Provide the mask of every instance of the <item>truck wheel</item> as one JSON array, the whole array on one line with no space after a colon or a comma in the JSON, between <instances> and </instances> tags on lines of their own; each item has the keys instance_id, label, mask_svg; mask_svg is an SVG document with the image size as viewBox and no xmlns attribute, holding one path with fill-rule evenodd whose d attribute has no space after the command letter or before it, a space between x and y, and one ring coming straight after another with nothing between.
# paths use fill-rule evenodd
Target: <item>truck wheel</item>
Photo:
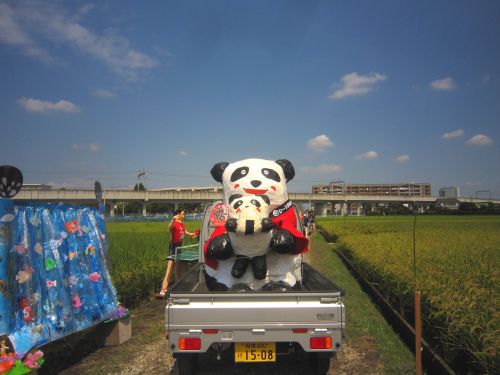
<instances>
[{"instance_id":1,"label":"truck wheel","mask_svg":"<svg viewBox=\"0 0 500 375\"><path fill-rule=\"evenodd\" d=\"M330 353L309 353L309 359L310 365L312 368L315 374L322 375L324 375L328 373L330 365L330 360L332 356Z\"/></svg>"},{"instance_id":2,"label":"truck wheel","mask_svg":"<svg viewBox=\"0 0 500 375\"><path fill-rule=\"evenodd\" d=\"M197 366L197 361L198 359L196 354L182 354L177 356L176 355L177 369L177 374L182 375L191 375L195 374Z\"/></svg>"}]
</instances>

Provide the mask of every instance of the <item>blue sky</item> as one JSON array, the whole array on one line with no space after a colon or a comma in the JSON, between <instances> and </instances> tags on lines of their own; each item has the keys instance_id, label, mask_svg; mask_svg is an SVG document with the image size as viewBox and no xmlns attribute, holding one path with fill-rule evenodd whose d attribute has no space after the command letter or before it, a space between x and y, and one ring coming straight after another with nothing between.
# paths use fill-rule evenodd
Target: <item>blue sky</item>
<instances>
[{"instance_id":1,"label":"blue sky","mask_svg":"<svg viewBox=\"0 0 500 375\"><path fill-rule=\"evenodd\" d=\"M91 187L97 178L106 188L132 187L140 170L147 171L147 188L199 186L216 186L209 173L213 163L249 158L288 159L295 165L296 178L288 184L291 192L307 192L314 185L341 179L349 183L431 182L435 195L440 187L457 185L467 197L485 189L500 199L500 2L493 1L180 1L0 1L0 164L14 165L23 171L26 183L47 183L62 187Z\"/></svg>"}]
</instances>

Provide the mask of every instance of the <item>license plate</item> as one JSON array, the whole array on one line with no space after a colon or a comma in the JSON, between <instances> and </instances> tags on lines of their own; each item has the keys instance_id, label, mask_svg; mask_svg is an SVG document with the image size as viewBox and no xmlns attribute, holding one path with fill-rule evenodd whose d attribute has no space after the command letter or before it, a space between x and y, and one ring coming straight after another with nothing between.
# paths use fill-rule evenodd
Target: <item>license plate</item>
<instances>
[{"instance_id":1,"label":"license plate","mask_svg":"<svg viewBox=\"0 0 500 375\"><path fill-rule=\"evenodd\" d=\"M276 362L276 343L272 342L268 343L269 342L263 343L250 342L248 343L235 343L235 362Z\"/></svg>"}]
</instances>

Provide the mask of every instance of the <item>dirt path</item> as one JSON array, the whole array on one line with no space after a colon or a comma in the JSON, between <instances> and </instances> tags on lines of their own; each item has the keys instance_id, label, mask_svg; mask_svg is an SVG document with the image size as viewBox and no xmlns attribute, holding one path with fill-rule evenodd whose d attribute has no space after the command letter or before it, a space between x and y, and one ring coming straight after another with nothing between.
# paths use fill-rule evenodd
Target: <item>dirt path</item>
<instances>
[{"instance_id":1,"label":"dirt path","mask_svg":"<svg viewBox=\"0 0 500 375\"><path fill-rule=\"evenodd\" d=\"M132 327L132 339L118 346L103 347L99 339L99 328L88 332L78 341L72 344L67 342L58 348L53 348L53 353L47 353L47 362L39 372L40 375L51 374L73 375L78 374L120 374L124 375L143 374L175 374L177 371L174 359L167 348L163 325L165 300L151 299L138 308L131 311ZM345 344L342 351L331 363L330 374L383 374L383 369L379 360L374 337L362 337L356 341ZM224 358L220 361L210 358L203 358L198 361L198 373L223 375L236 374L306 374L311 372L306 360L298 355L275 364L253 365L241 365L235 366L230 359Z\"/></svg>"}]
</instances>

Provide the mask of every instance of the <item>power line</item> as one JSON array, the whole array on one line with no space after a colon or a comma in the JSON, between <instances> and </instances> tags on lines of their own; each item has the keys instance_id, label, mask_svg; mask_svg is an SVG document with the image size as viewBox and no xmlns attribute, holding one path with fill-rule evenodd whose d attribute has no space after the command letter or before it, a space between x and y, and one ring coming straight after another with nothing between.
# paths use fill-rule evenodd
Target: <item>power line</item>
<instances>
[{"instance_id":1,"label":"power line","mask_svg":"<svg viewBox=\"0 0 500 375\"><path fill-rule=\"evenodd\" d=\"M48 175L104 175L130 175L137 176L137 170L133 171L70 171L30 171L23 171L27 174L32 174L41 175L39 174ZM171 177L206 178L211 176L207 175L197 175L191 174L173 173L159 172L155 171L151 171L146 173L149 175L154 175Z\"/></svg>"}]
</instances>

